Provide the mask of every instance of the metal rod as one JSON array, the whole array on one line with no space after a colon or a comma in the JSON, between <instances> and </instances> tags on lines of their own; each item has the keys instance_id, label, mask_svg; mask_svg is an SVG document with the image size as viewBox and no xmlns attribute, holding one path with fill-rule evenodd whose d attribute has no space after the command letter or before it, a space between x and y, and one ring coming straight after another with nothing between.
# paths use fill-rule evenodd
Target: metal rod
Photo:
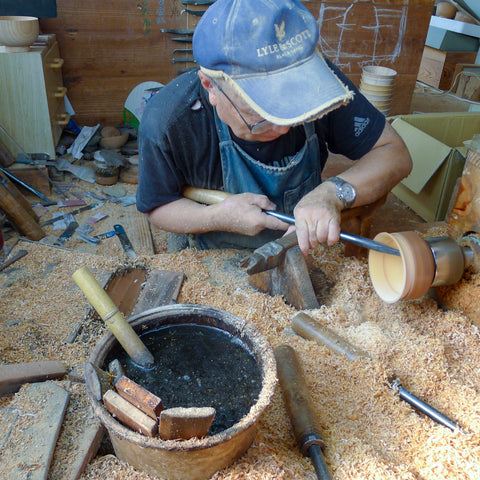
<instances>
[{"instance_id":1,"label":"metal rod","mask_svg":"<svg viewBox=\"0 0 480 480\"><path fill-rule=\"evenodd\" d=\"M308 448L308 454L311 459L315 469L318 480L330 480L331 478L330 474L328 470L324 459L319 446L314 444Z\"/></svg>"},{"instance_id":2,"label":"metal rod","mask_svg":"<svg viewBox=\"0 0 480 480\"><path fill-rule=\"evenodd\" d=\"M465 434L460 425L453 421L431 406L417 397L402 386L399 378L392 377L388 383L391 389L398 391L400 398L408 403L425 415L444 426L454 431L458 431Z\"/></svg>"},{"instance_id":3,"label":"metal rod","mask_svg":"<svg viewBox=\"0 0 480 480\"><path fill-rule=\"evenodd\" d=\"M52 201L47 197L43 194L37 190L21 180L17 177L5 169L0 167L0 171L4 173L5 175L19 184L34 194L42 200L51 203Z\"/></svg>"},{"instance_id":4,"label":"metal rod","mask_svg":"<svg viewBox=\"0 0 480 480\"><path fill-rule=\"evenodd\" d=\"M340 239L368 249L391 255L400 256L400 252L394 248L379 242L363 237L343 232L340 232ZM275 211L268 210L264 211L269 215L273 216L289 224L294 225L295 221L294 217Z\"/></svg>"}]
</instances>

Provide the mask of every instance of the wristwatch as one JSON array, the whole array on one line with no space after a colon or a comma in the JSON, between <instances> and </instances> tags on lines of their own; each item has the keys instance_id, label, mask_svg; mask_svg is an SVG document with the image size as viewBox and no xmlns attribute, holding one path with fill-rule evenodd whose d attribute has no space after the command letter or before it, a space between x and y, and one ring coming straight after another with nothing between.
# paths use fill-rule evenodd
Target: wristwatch
<instances>
[{"instance_id":1,"label":"wristwatch","mask_svg":"<svg viewBox=\"0 0 480 480\"><path fill-rule=\"evenodd\" d=\"M337 196L342 202L345 208L350 208L354 204L356 197L356 191L353 185L338 177L330 177L325 180L325 182L333 182L336 186L336 190Z\"/></svg>"}]
</instances>

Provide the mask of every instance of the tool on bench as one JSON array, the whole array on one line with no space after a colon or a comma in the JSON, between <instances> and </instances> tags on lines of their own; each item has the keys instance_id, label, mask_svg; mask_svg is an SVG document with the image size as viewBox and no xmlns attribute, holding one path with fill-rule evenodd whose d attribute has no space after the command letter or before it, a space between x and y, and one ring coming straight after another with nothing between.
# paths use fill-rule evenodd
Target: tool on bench
<instances>
[{"instance_id":1,"label":"tool on bench","mask_svg":"<svg viewBox=\"0 0 480 480\"><path fill-rule=\"evenodd\" d=\"M131 243L122 225L117 224L115 225L114 226L114 230L119 239L122 246L126 254L130 256L135 257L137 256Z\"/></svg>"},{"instance_id":2,"label":"tool on bench","mask_svg":"<svg viewBox=\"0 0 480 480\"><path fill-rule=\"evenodd\" d=\"M23 250L20 250L9 259L4 261L0 266L0 271L2 271L8 267L28 254L28 251L21 249Z\"/></svg>"},{"instance_id":3,"label":"tool on bench","mask_svg":"<svg viewBox=\"0 0 480 480\"><path fill-rule=\"evenodd\" d=\"M42 200L42 201L52 205L56 203L51 200L43 194L23 181L7 170L1 167L0 166L0 171L6 176L20 185L28 190Z\"/></svg>"},{"instance_id":4,"label":"tool on bench","mask_svg":"<svg viewBox=\"0 0 480 480\"><path fill-rule=\"evenodd\" d=\"M284 400L291 422L296 440L299 445L302 454L310 456L319 480L327 480L331 478L321 451L324 446L324 442L320 434L316 424L310 397L300 363L294 349L288 345L281 345L275 348L274 352L277 364L277 372Z\"/></svg>"},{"instance_id":5,"label":"tool on bench","mask_svg":"<svg viewBox=\"0 0 480 480\"><path fill-rule=\"evenodd\" d=\"M95 278L87 267L82 267L72 274L72 277L89 301L133 361L142 367L149 369L154 367L154 358L132 327L127 321L124 316Z\"/></svg>"},{"instance_id":6,"label":"tool on bench","mask_svg":"<svg viewBox=\"0 0 480 480\"><path fill-rule=\"evenodd\" d=\"M210 204L219 203L232 195L226 192L197 188L189 186L184 188L183 193L185 197L200 203ZM400 254L398 250L382 243L363 237L344 232L340 232L340 239L368 249L375 250L384 253L399 256ZM273 265L267 268L273 268L275 260L268 257L272 256L270 251L271 247L267 244L254 251L258 255L253 257L252 262L244 266L248 269L254 269L260 271L266 270L259 265L257 268L256 263L261 263L264 257L266 265ZM275 217L291 225L295 224L294 217L276 211L266 210L265 213ZM284 245L285 250L296 245L298 243L293 241L293 236ZM279 251L277 245L273 245L273 252ZM265 247L266 252L258 251ZM278 240L273 241L278 243ZM258 269L263 268L263 270Z\"/></svg>"},{"instance_id":7,"label":"tool on bench","mask_svg":"<svg viewBox=\"0 0 480 480\"><path fill-rule=\"evenodd\" d=\"M298 312L292 319L292 329L300 336L305 339L315 341L317 344L326 346L336 353L345 355L351 360L356 360L360 358L372 358L368 353L356 347L338 335L327 327L321 324L304 312ZM393 375L388 379L388 385L392 390L397 391L401 399L405 401L421 412L442 425L454 431L459 431L465 433L459 425L431 406L417 397L402 386L400 379Z\"/></svg>"},{"instance_id":8,"label":"tool on bench","mask_svg":"<svg viewBox=\"0 0 480 480\"><path fill-rule=\"evenodd\" d=\"M59 246L63 245L68 241L79 226L77 222L73 220L68 224L66 228L60 236L54 241L53 245Z\"/></svg>"},{"instance_id":9,"label":"tool on bench","mask_svg":"<svg viewBox=\"0 0 480 480\"><path fill-rule=\"evenodd\" d=\"M54 217L46 221L40 223L41 227L45 226L50 225L64 218L68 215L75 215L84 211L94 208L100 204L96 203L92 203L92 204L82 207L63 215L63 216Z\"/></svg>"},{"instance_id":10,"label":"tool on bench","mask_svg":"<svg viewBox=\"0 0 480 480\"><path fill-rule=\"evenodd\" d=\"M438 423L454 431L458 431L465 434L460 425L453 421L437 410L404 388L401 384L400 378L391 378L389 381L390 388L397 391L401 399L405 401L424 414Z\"/></svg>"}]
</instances>

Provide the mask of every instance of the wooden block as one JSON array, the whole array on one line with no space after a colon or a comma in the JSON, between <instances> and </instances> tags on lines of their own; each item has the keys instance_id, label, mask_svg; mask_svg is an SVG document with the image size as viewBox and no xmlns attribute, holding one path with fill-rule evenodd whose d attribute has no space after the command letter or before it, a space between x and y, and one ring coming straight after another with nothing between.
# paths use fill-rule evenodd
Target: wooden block
<instances>
[{"instance_id":1,"label":"wooden block","mask_svg":"<svg viewBox=\"0 0 480 480\"><path fill-rule=\"evenodd\" d=\"M447 90L451 88L454 79L454 75L457 64L462 63L474 63L476 58L477 52L448 52L425 46L419 69L418 80L429 85L442 90Z\"/></svg>"},{"instance_id":2,"label":"wooden block","mask_svg":"<svg viewBox=\"0 0 480 480\"><path fill-rule=\"evenodd\" d=\"M122 397L145 413L152 418L156 420L163 408L162 400L157 396L125 376L121 376L118 380L115 385L116 390Z\"/></svg>"},{"instance_id":3,"label":"wooden block","mask_svg":"<svg viewBox=\"0 0 480 480\"><path fill-rule=\"evenodd\" d=\"M162 410L159 419L159 436L165 440L172 440L179 439L186 440L194 437L201 438L206 436L214 419L216 411L213 407L192 407L188 408L180 407Z\"/></svg>"},{"instance_id":4,"label":"wooden block","mask_svg":"<svg viewBox=\"0 0 480 480\"><path fill-rule=\"evenodd\" d=\"M67 372L65 367L61 362L55 361L39 361L41 362L22 363L3 365L0 366L0 395L17 392L22 384L27 383L41 382L50 379L56 379L64 377Z\"/></svg>"},{"instance_id":5,"label":"wooden block","mask_svg":"<svg viewBox=\"0 0 480 480\"><path fill-rule=\"evenodd\" d=\"M107 410L115 417L123 423L135 431L147 436L152 437L157 433L158 423L122 397L119 394L112 390L108 390L103 397L104 404Z\"/></svg>"},{"instance_id":6,"label":"wooden block","mask_svg":"<svg viewBox=\"0 0 480 480\"><path fill-rule=\"evenodd\" d=\"M480 65L475 67L466 67L462 69L461 73L458 78L458 85L456 91L456 95L462 98L474 101L480 101Z\"/></svg>"},{"instance_id":7,"label":"wooden block","mask_svg":"<svg viewBox=\"0 0 480 480\"><path fill-rule=\"evenodd\" d=\"M319 304L314 291L305 259L301 253L299 247L295 246L286 252L284 263L276 267L266 271L250 275L248 281L250 285L259 290L268 293L273 296L278 295L283 295L287 303L300 310L319 308Z\"/></svg>"}]
</instances>

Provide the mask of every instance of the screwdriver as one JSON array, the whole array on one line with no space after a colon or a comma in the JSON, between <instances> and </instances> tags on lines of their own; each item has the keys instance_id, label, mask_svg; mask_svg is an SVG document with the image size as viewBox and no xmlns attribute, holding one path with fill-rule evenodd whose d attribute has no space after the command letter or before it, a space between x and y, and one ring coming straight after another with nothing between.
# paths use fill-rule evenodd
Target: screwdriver
<instances>
[{"instance_id":1,"label":"screwdriver","mask_svg":"<svg viewBox=\"0 0 480 480\"><path fill-rule=\"evenodd\" d=\"M290 419L296 440L299 445L301 453L310 457L314 466L318 480L330 480L330 475L323 457L322 450L324 446L324 442L316 426L311 402L301 365L294 349L288 345L281 345L275 348L274 352L277 364L277 372L283 395L284 400Z\"/></svg>"}]
</instances>

